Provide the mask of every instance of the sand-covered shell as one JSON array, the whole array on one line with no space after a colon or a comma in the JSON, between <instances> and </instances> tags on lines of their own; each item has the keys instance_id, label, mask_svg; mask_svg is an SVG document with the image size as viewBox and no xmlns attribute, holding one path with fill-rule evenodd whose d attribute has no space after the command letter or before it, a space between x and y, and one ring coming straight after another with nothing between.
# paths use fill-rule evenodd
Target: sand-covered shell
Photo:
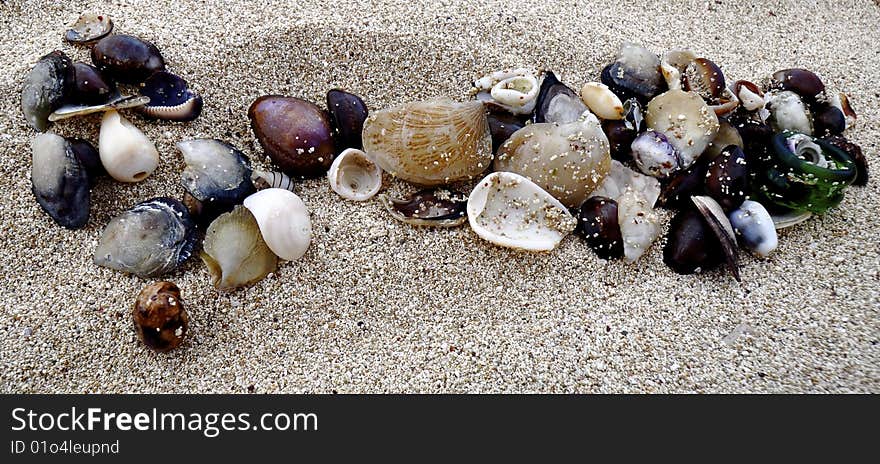
<instances>
[{"instance_id":1,"label":"sand-covered shell","mask_svg":"<svg viewBox=\"0 0 880 464\"><path fill-rule=\"evenodd\" d=\"M682 78L689 64L698 58L693 52L687 49L672 49L663 54L660 61L660 68L667 85L670 90L678 90L682 89Z\"/></svg>"},{"instance_id":2,"label":"sand-covered shell","mask_svg":"<svg viewBox=\"0 0 880 464\"><path fill-rule=\"evenodd\" d=\"M47 129L49 121L49 115L63 104L67 90L73 77L72 64L71 60L62 51L54 51L42 57L28 73L25 78L21 93L21 108L27 122L31 127L41 132Z\"/></svg>"},{"instance_id":3,"label":"sand-covered shell","mask_svg":"<svg viewBox=\"0 0 880 464\"><path fill-rule=\"evenodd\" d=\"M177 347L182 343L187 332L189 319L178 286L171 282L161 281L150 284L143 288L138 295L132 312L132 316L139 339L148 347L159 352L169 351Z\"/></svg>"},{"instance_id":4,"label":"sand-covered shell","mask_svg":"<svg viewBox=\"0 0 880 464\"><path fill-rule=\"evenodd\" d=\"M426 186L435 186L474 178L488 168L492 160L491 139L488 123L483 105L476 101L458 103L448 99L434 100L410 103L374 112L367 118L363 133L364 151L381 169L408 182Z\"/></svg>"},{"instance_id":5,"label":"sand-covered shell","mask_svg":"<svg viewBox=\"0 0 880 464\"><path fill-rule=\"evenodd\" d=\"M729 219L734 231L738 236L742 244L757 256L762 257L768 257L770 253L778 247L778 238L774 223L768 211L758 202L747 200L729 214Z\"/></svg>"},{"instance_id":6,"label":"sand-covered shell","mask_svg":"<svg viewBox=\"0 0 880 464\"><path fill-rule=\"evenodd\" d=\"M152 74L143 84L139 90L141 95L149 98L149 102L139 110L149 118L182 122L195 120L201 113L203 105L203 98L192 91L185 80L178 76L165 71L160 71Z\"/></svg>"},{"instance_id":7,"label":"sand-covered shell","mask_svg":"<svg viewBox=\"0 0 880 464\"><path fill-rule=\"evenodd\" d=\"M344 198L353 201L364 201L373 197L382 188L382 171L373 161L369 159L363 151L355 148L349 148L342 151L335 159L328 172L328 179L331 189Z\"/></svg>"},{"instance_id":8,"label":"sand-covered shell","mask_svg":"<svg viewBox=\"0 0 880 464\"><path fill-rule=\"evenodd\" d=\"M600 196L615 200L619 199L628 189L632 189L644 195L649 205L654 205L660 194L661 190L660 183L656 178L639 173L633 170L616 160L612 160L609 172L605 177L601 184L592 192L591 196Z\"/></svg>"},{"instance_id":9,"label":"sand-covered shell","mask_svg":"<svg viewBox=\"0 0 880 464\"><path fill-rule=\"evenodd\" d=\"M617 199L618 207L618 222L620 226L625 260L633 262L643 255L660 234L660 222L659 217L653 208L653 203L649 201L645 194L630 187Z\"/></svg>"},{"instance_id":10,"label":"sand-covered shell","mask_svg":"<svg viewBox=\"0 0 880 464\"><path fill-rule=\"evenodd\" d=\"M740 206L745 199L749 189L749 168L746 155L741 148L735 145L730 145L722 150L720 155L709 163L705 181L705 192L711 197L718 202L723 209L728 212Z\"/></svg>"},{"instance_id":11,"label":"sand-covered shell","mask_svg":"<svg viewBox=\"0 0 880 464\"><path fill-rule=\"evenodd\" d=\"M667 86L661 71L661 63L657 55L644 47L624 41L619 48L616 60L602 70L600 78L602 83L606 85L623 100L627 100L631 98L636 98L642 103L646 103L657 95L666 90Z\"/></svg>"},{"instance_id":12,"label":"sand-covered shell","mask_svg":"<svg viewBox=\"0 0 880 464\"><path fill-rule=\"evenodd\" d=\"M312 235L311 224L307 207L297 195L290 191L277 188L269 188L257 192L244 199L243 205L252 213L258 224L263 238L270 250L283 260L293 261L298 259L304 255L310 243Z\"/></svg>"},{"instance_id":13,"label":"sand-covered shell","mask_svg":"<svg viewBox=\"0 0 880 464\"><path fill-rule=\"evenodd\" d=\"M71 142L53 133L44 133L37 136L32 143L32 168L31 173L32 191L41 207L56 223L66 228L75 229L85 226L88 220L90 207L90 180L88 172L76 155Z\"/></svg>"},{"instance_id":14,"label":"sand-covered shell","mask_svg":"<svg viewBox=\"0 0 880 464\"><path fill-rule=\"evenodd\" d=\"M455 227L464 223L467 219L467 204L468 196L462 193L444 188L428 189L416 192L403 198L393 198L387 195L380 195L380 199L391 216L400 221L415 226L440 227Z\"/></svg>"},{"instance_id":15,"label":"sand-covered shell","mask_svg":"<svg viewBox=\"0 0 880 464\"><path fill-rule=\"evenodd\" d=\"M256 190L251 180L252 173L248 158L240 151L225 142L214 139L191 139L177 143L177 148L182 152L186 167L181 174L181 183L188 193L200 203L201 214L207 222L223 213L230 211Z\"/></svg>"},{"instance_id":16,"label":"sand-covered shell","mask_svg":"<svg viewBox=\"0 0 880 464\"><path fill-rule=\"evenodd\" d=\"M790 91L780 91L769 95L766 107L770 114L768 121L775 132L791 131L809 135L813 135L813 119L809 108L802 98L794 92Z\"/></svg>"},{"instance_id":17,"label":"sand-covered shell","mask_svg":"<svg viewBox=\"0 0 880 464\"><path fill-rule=\"evenodd\" d=\"M518 174L509 172L494 172L479 182L468 198L467 207L468 220L472 229L482 238L500 246L530 251L548 251L554 249L564 237L575 229L577 222L564 205L529 179Z\"/></svg>"},{"instance_id":18,"label":"sand-covered shell","mask_svg":"<svg viewBox=\"0 0 880 464\"><path fill-rule=\"evenodd\" d=\"M522 115L531 113L535 108L541 87L541 74L533 69L523 68L497 71L488 74L475 81L474 86L477 91L476 98L490 105L514 114Z\"/></svg>"},{"instance_id":19,"label":"sand-covered shell","mask_svg":"<svg viewBox=\"0 0 880 464\"><path fill-rule=\"evenodd\" d=\"M755 84L749 81L740 80L734 83L733 90L734 94L740 102L741 105L745 110L750 112L757 111L764 108L765 102L763 91Z\"/></svg>"},{"instance_id":20,"label":"sand-covered shell","mask_svg":"<svg viewBox=\"0 0 880 464\"><path fill-rule=\"evenodd\" d=\"M623 104L617 95L612 92L609 87L604 84L593 82L587 82L581 89L580 96L585 105L598 117L605 120L619 120L624 118L624 111Z\"/></svg>"},{"instance_id":21,"label":"sand-covered shell","mask_svg":"<svg viewBox=\"0 0 880 464\"><path fill-rule=\"evenodd\" d=\"M158 167L159 155L154 144L148 139L146 135L116 111L112 110L104 113L99 134L99 152L102 164L110 176L121 182L138 182L148 177Z\"/></svg>"},{"instance_id":22,"label":"sand-covered shell","mask_svg":"<svg viewBox=\"0 0 880 464\"><path fill-rule=\"evenodd\" d=\"M87 13L81 15L77 20L65 33L64 37L68 42L76 44L89 44L98 40L108 35L113 30L113 23L110 17L106 15L94 14Z\"/></svg>"},{"instance_id":23,"label":"sand-covered shell","mask_svg":"<svg viewBox=\"0 0 880 464\"><path fill-rule=\"evenodd\" d=\"M231 211L218 216L207 229L200 256L207 266L212 278L213 285L218 289L225 290L248 286L262 279L277 268L277 258L262 238L259 226L252 213L245 206L238 205Z\"/></svg>"},{"instance_id":24,"label":"sand-covered shell","mask_svg":"<svg viewBox=\"0 0 880 464\"><path fill-rule=\"evenodd\" d=\"M651 100L647 107L646 120L649 129L659 132L664 134L677 151L681 168L687 168L700 156L719 131L719 123L716 115L698 94L679 90L670 90Z\"/></svg>"},{"instance_id":25,"label":"sand-covered shell","mask_svg":"<svg viewBox=\"0 0 880 464\"><path fill-rule=\"evenodd\" d=\"M513 172L527 177L567 206L573 208L578 207L604 178L610 167L610 150L609 143L596 117L588 111L578 120L568 124L537 123L526 126L515 133L500 148L494 164L495 170Z\"/></svg>"},{"instance_id":26,"label":"sand-covered shell","mask_svg":"<svg viewBox=\"0 0 880 464\"><path fill-rule=\"evenodd\" d=\"M153 44L147 41L130 35L114 34L101 39L91 48L91 58L93 63L102 73L119 82L130 84L139 84L156 72L165 70L165 62L158 48Z\"/></svg>"},{"instance_id":27,"label":"sand-covered shell","mask_svg":"<svg viewBox=\"0 0 880 464\"><path fill-rule=\"evenodd\" d=\"M171 198L159 197L138 204L112 219L105 227L94 254L94 261L97 265L144 277L153 277L172 272L190 257L197 244L197 235L195 225L186 207L179 201Z\"/></svg>"},{"instance_id":28,"label":"sand-covered shell","mask_svg":"<svg viewBox=\"0 0 880 464\"><path fill-rule=\"evenodd\" d=\"M252 129L265 152L280 167L282 172L293 177L316 177L325 175L333 160L335 153L332 127L329 115L315 104L298 98L274 95L260 96L253 102L248 111Z\"/></svg>"}]
</instances>

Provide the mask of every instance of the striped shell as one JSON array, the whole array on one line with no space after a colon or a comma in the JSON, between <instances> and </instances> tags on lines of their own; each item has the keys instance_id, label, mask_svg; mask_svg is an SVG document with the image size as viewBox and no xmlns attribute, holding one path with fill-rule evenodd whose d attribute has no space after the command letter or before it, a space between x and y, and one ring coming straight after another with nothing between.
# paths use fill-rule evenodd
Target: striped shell
<instances>
[{"instance_id":1,"label":"striped shell","mask_svg":"<svg viewBox=\"0 0 880 464\"><path fill-rule=\"evenodd\" d=\"M363 132L364 150L370 159L387 172L402 179L416 184L428 186L440 185L476 177L489 166L493 158L489 128L483 104L476 101L457 103L445 98L431 101L410 103L375 112L367 118Z\"/></svg>"},{"instance_id":2,"label":"striped shell","mask_svg":"<svg viewBox=\"0 0 880 464\"><path fill-rule=\"evenodd\" d=\"M261 190L269 188L279 188L293 192L294 190L294 184L291 178L285 174L277 171L264 171L254 170L251 176L251 180L257 190Z\"/></svg>"}]
</instances>

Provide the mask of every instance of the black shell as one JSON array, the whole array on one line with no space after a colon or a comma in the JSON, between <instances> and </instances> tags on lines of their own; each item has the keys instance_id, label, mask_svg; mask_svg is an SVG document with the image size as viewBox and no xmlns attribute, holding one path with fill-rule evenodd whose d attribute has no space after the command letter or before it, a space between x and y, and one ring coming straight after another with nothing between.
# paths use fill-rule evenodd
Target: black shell
<instances>
[{"instance_id":1,"label":"black shell","mask_svg":"<svg viewBox=\"0 0 880 464\"><path fill-rule=\"evenodd\" d=\"M368 114L368 110L363 100L357 95L338 89L333 89L327 92L326 100L330 116L334 126L337 153L349 148L363 149L362 134L363 127Z\"/></svg>"},{"instance_id":2,"label":"black shell","mask_svg":"<svg viewBox=\"0 0 880 464\"><path fill-rule=\"evenodd\" d=\"M802 97L809 102L814 101L818 95L825 91L825 86L819 77L814 73L808 70L799 68L791 68L778 71L772 75L773 81L770 87L792 91Z\"/></svg>"},{"instance_id":3,"label":"black shell","mask_svg":"<svg viewBox=\"0 0 880 464\"><path fill-rule=\"evenodd\" d=\"M705 181L705 192L719 203L726 213L739 207L746 198L749 186L749 171L746 156L742 149L735 145L729 145L722 150L719 156L709 163Z\"/></svg>"},{"instance_id":4,"label":"black shell","mask_svg":"<svg viewBox=\"0 0 880 464\"><path fill-rule=\"evenodd\" d=\"M600 258L607 259L622 257L624 252L622 235L618 220L618 206L616 201L605 197L595 196L589 198L582 204L578 218L578 225L576 230Z\"/></svg>"},{"instance_id":5,"label":"black shell","mask_svg":"<svg viewBox=\"0 0 880 464\"><path fill-rule=\"evenodd\" d=\"M603 69L600 76L601 82L610 88L623 101L627 100L631 98L636 98L641 104L646 104L653 98L667 89L666 85L659 70L655 79L647 80L639 79L627 72L620 63L614 62Z\"/></svg>"},{"instance_id":6,"label":"black shell","mask_svg":"<svg viewBox=\"0 0 880 464\"><path fill-rule=\"evenodd\" d=\"M625 120L603 120L601 124L603 131L608 139L610 146L611 157L619 161L624 162L632 160L632 154L631 145L637 135L637 131L630 128Z\"/></svg>"},{"instance_id":7,"label":"black shell","mask_svg":"<svg viewBox=\"0 0 880 464\"><path fill-rule=\"evenodd\" d=\"M688 207L676 214L671 221L666 243L663 250L663 260L666 265L678 274L694 274L698 269L707 270L716 267L723 262L724 258L719 241L702 216L694 207Z\"/></svg>"},{"instance_id":8,"label":"black shell","mask_svg":"<svg viewBox=\"0 0 880 464\"><path fill-rule=\"evenodd\" d=\"M35 140L31 178L32 184L32 191L38 203L49 216L58 224L66 228L75 229L84 227L88 220L90 208L90 181L86 170L75 154L69 141L53 134L41 134L39 139ZM50 142L40 143L41 138Z\"/></svg>"},{"instance_id":9,"label":"black shell","mask_svg":"<svg viewBox=\"0 0 880 464\"><path fill-rule=\"evenodd\" d=\"M693 195L703 194L708 165L704 160L698 159L694 164L687 169L679 171L673 174L665 184L658 199L657 205L667 208L679 208L692 206L690 198Z\"/></svg>"},{"instance_id":10,"label":"black shell","mask_svg":"<svg viewBox=\"0 0 880 464\"><path fill-rule=\"evenodd\" d=\"M576 107L570 107L578 115L587 109L576 92L559 81L552 71L547 71L542 82L540 90L538 95L534 112L532 116L532 121L536 123L552 122L567 123L573 121L553 121L548 119L550 111L555 99L563 96L568 98L571 105L576 105Z\"/></svg>"},{"instance_id":11,"label":"black shell","mask_svg":"<svg viewBox=\"0 0 880 464\"><path fill-rule=\"evenodd\" d=\"M82 139L67 139L70 145L73 153L87 172L91 185L94 185L96 178L101 176L106 175L106 170L101 162L97 148L89 141Z\"/></svg>"},{"instance_id":12,"label":"black shell","mask_svg":"<svg viewBox=\"0 0 880 464\"><path fill-rule=\"evenodd\" d=\"M504 113L489 113L487 116L492 139L492 147L493 153L497 153L499 147L510 138L513 133L525 126L525 122L516 116Z\"/></svg>"},{"instance_id":13,"label":"black shell","mask_svg":"<svg viewBox=\"0 0 880 464\"><path fill-rule=\"evenodd\" d=\"M42 57L28 73L25 78L21 94L21 108L27 122L31 127L42 132L48 128L48 116L63 104L71 82L73 78L72 63L68 56L62 52L56 50Z\"/></svg>"},{"instance_id":14,"label":"black shell","mask_svg":"<svg viewBox=\"0 0 880 464\"><path fill-rule=\"evenodd\" d=\"M842 150L853 159L857 169L857 175L856 179L852 185L862 186L866 185L869 179L868 165L867 160L860 146L850 141L844 137L840 135L822 138L832 145Z\"/></svg>"},{"instance_id":15,"label":"black shell","mask_svg":"<svg viewBox=\"0 0 880 464\"><path fill-rule=\"evenodd\" d=\"M186 81L177 75L164 71L160 71L151 75L144 83L139 92L142 95L150 98L150 103L140 108L141 112L151 118L183 122L195 120L200 114L203 106L203 99L190 90Z\"/></svg>"},{"instance_id":16,"label":"black shell","mask_svg":"<svg viewBox=\"0 0 880 464\"><path fill-rule=\"evenodd\" d=\"M770 150L771 142L773 131L770 126L751 113L747 112L743 109L739 109L730 116L729 121L739 133L743 141L744 149L747 153L754 156L758 156Z\"/></svg>"},{"instance_id":17,"label":"black shell","mask_svg":"<svg viewBox=\"0 0 880 464\"><path fill-rule=\"evenodd\" d=\"M818 136L835 135L839 135L843 133L846 127L846 118L843 112L838 108L827 103L817 104L812 106L814 129L814 133Z\"/></svg>"},{"instance_id":18,"label":"black shell","mask_svg":"<svg viewBox=\"0 0 880 464\"><path fill-rule=\"evenodd\" d=\"M105 37L97 42L91 50L91 58L94 65L106 75L117 81L130 84L135 84L143 82L154 73L165 70L165 62L158 48L151 43L133 36L116 34Z\"/></svg>"},{"instance_id":19,"label":"black shell","mask_svg":"<svg viewBox=\"0 0 880 464\"><path fill-rule=\"evenodd\" d=\"M76 61L73 65L73 78L69 92L67 102L88 105L106 103L117 91L116 86L111 81L107 81L98 69L86 63Z\"/></svg>"}]
</instances>

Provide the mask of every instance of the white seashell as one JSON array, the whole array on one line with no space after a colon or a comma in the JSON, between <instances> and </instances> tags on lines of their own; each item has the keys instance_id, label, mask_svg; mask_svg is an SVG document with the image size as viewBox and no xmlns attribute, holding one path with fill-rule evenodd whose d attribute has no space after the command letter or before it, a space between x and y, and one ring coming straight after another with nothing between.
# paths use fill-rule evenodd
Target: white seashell
<instances>
[{"instance_id":1,"label":"white seashell","mask_svg":"<svg viewBox=\"0 0 880 464\"><path fill-rule=\"evenodd\" d=\"M681 78L682 74L690 63L698 57L692 51L685 49L674 49L666 52L661 59L661 72L670 90L680 90L682 86Z\"/></svg>"},{"instance_id":2,"label":"white seashell","mask_svg":"<svg viewBox=\"0 0 880 464\"><path fill-rule=\"evenodd\" d=\"M807 106L801 98L793 92L789 91L782 91L771 95L766 107L770 113L769 118L769 123L775 132L791 131L809 135L813 135L813 129L812 116Z\"/></svg>"},{"instance_id":3,"label":"white seashell","mask_svg":"<svg viewBox=\"0 0 880 464\"><path fill-rule=\"evenodd\" d=\"M731 225L745 246L756 255L760 257L767 257L778 245L778 237L774 223L769 213L760 203L746 199L740 207L730 213L729 218Z\"/></svg>"},{"instance_id":4,"label":"white seashell","mask_svg":"<svg viewBox=\"0 0 880 464\"><path fill-rule=\"evenodd\" d=\"M594 82L588 82L582 88L580 94L581 99L592 112L601 119L610 120L619 120L624 118L624 110L623 105L618 96L611 91L606 85Z\"/></svg>"},{"instance_id":5,"label":"white seashell","mask_svg":"<svg viewBox=\"0 0 880 464\"><path fill-rule=\"evenodd\" d=\"M91 105L79 105L71 104L62 106L49 115L48 120L53 122L78 116L86 115L98 112L141 107L149 103L149 97L143 96L118 96L103 104Z\"/></svg>"},{"instance_id":6,"label":"white seashell","mask_svg":"<svg viewBox=\"0 0 880 464\"><path fill-rule=\"evenodd\" d=\"M661 192L660 183L656 178L639 173L629 168L616 160L612 160L610 171L603 181L590 196L600 196L619 201L619 199L629 188L642 194L647 201L648 205L654 205Z\"/></svg>"},{"instance_id":7,"label":"white seashell","mask_svg":"<svg viewBox=\"0 0 880 464\"><path fill-rule=\"evenodd\" d=\"M264 171L254 170L251 176L251 180L257 190L262 190L268 188L279 188L294 192L294 183L291 178L282 172L274 171Z\"/></svg>"},{"instance_id":8,"label":"white seashell","mask_svg":"<svg viewBox=\"0 0 880 464\"><path fill-rule=\"evenodd\" d=\"M311 241L311 224L307 207L297 195L290 191L278 188L269 188L257 192L244 199L243 204L252 213L258 224L264 240L271 250L282 259L292 261L298 259L304 255Z\"/></svg>"},{"instance_id":9,"label":"white seashell","mask_svg":"<svg viewBox=\"0 0 880 464\"><path fill-rule=\"evenodd\" d=\"M750 111L755 111L764 107L765 101L763 96L753 91L743 84L739 89L737 96L745 110Z\"/></svg>"},{"instance_id":10,"label":"white seashell","mask_svg":"<svg viewBox=\"0 0 880 464\"><path fill-rule=\"evenodd\" d=\"M157 168L159 161L159 154L154 144L148 139L146 135L116 111L112 110L104 113L99 134L99 153L102 164L110 176L119 181L126 182L138 182L149 176Z\"/></svg>"},{"instance_id":11,"label":"white seashell","mask_svg":"<svg viewBox=\"0 0 880 464\"><path fill-rule=\"evenodd\" d=\"M492 72L474 82L474 86L478 90L477 99L500 107L514 114L529 114L534 110L540 90L541 84L539 73L532 69L522 68Z\"/></svg>"},{"instance_id":12,"label":"white seashell","mask_svg":"<svg viewBox=\"0 0 880 464\"><path fill-rule=\"evenodd\" d=\"M560 202L533 182L521 175L509 172L496 172L489 175L479 182L468 198L467 213L470 226L480 237L497 245L512 248L531 251L548 251L554 249L565 236L575 229L577 221Z\"/></svg>"},{"instance_id":13,"label":"white seashell","mask_svg":"<svg viewBox=\"0 0 880 464\"><path fill-rule=\"evenodd\" d=\"M376 164L369 159L363 151L353 148L348 148L340 153L334 160L328 172L328 179L332 190L344 198L355 201L365 201L374 196L380 189L382 185L382 171Z\"/></svg>"},{"instance_id":14,"label":"white seashell","mask_svg":"<svg viewBox=\"0 0 880 464\"><path fill-rule=\"evenodd\" d=\"M620 226L623 242L625 259L630 262L636 261L650 246L660 234L660 222L657 213L653 210L652 205L643 193L639 192L632 188L628 188L618 199L618 222Z\"/></svg>"},{"instance_id":15,"label":"white seashell","mask_svg":"<svg viewBox=\"0 0 880 464\"><path fill-rule=\"evenodd\" d=\"M646 118L648 129L662 133L667 137L668 141L677 151L682 169L688 168L703 152L719 131L719 123L718 118L699 95L693 92L687 92L680 90L670 90L650 100L647 107Z\"/></svg>"}]
</instances>

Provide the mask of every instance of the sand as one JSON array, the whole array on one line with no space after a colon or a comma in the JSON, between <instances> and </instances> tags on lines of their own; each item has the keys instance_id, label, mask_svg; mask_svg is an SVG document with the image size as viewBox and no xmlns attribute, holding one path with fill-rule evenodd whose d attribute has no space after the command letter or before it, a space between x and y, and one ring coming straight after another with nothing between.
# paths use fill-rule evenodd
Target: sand
<instances>
[{"instance_id":1,"label":"sand","mask_svg":"<svg viewBox=\"0 0 880 464\"><path fill-rule=\"evenodd\" d=\"M880 83L880 9L872 0L823 2L704 1L579 3L539 1L510 9L507 2L472 1L328 2L177 1L53 2L0 1L0 158L0 250L0 392L880 392L880 219L880 183L851 189L839 208L782 233L778 251L766 261L744 256L741 285L722 271L680 277L662 265L660 241L636 264L600 261L579 237L570 236L551 254L529 254L492 247L466 227L454 230L420 230L392 220L375 200L363 204L344 201L321 179L300 183L296 190L310 208L315 237L307 254L251 288L222 295L212 288L206 267L196 258L167 279L179 284L191 318L189 341L171 354L155 354L138 343L129 313L136 295L150 281L95 266L91 257L105 223L138 201L160 195L181 197L182 157L172 144L188 137L217 137L238 146L262 168L269 166L248 125L246 107L261 94L278 93L322 102L327 89L338 86L362 95L371 109L436 96L466 99L470 80L493 69L523 64L551 69L573 87L595 79L622 39L643 43L656 52L685 45L720 64L729 79L759 79L779 68L801 66L819 71L829 86L848 91L860 116L848 135L863 146L871 164L879 167ZM62 32L83 11L110 14L119 32L140 36L158 44L172 70L186 77L205 98L205 113L194 123L149 122L132 113L128 116L156 142L163 161L149 179L131 186L103 180L92 191L93 207L87 228L73 232L58 227L40 210L30 191L30 141L34 135L19 111L20 79L39 57L56 48L84 61L88 51L62 43ZM97 140L99 116L54 125L54 132ZM396 194L412 188L388 179L386 190Z\"/></svg>"}]
</instances>

